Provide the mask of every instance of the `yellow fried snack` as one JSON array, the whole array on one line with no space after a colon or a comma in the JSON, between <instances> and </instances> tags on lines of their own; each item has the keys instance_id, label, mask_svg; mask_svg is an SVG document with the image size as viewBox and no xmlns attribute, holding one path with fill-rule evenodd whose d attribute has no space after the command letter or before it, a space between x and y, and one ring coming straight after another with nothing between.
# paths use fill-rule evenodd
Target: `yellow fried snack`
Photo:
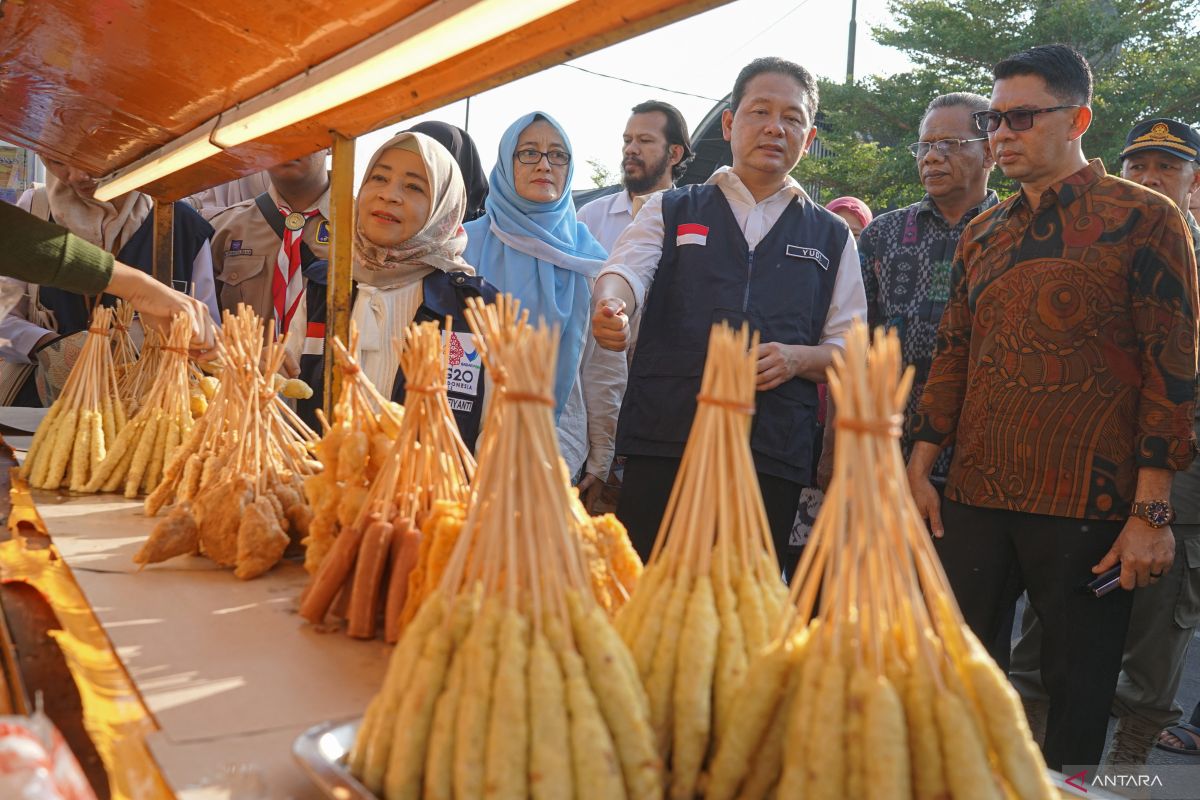
<instances>
[{"instance_id":1,"label":"yellow fried snack","mask_svg":"<svg viewBox=\"0 0 1200 800\"><path fill-rule=\"evenodd\" d=\"M905 687L905 716L910 746L911 772L913 779L913 796L918 800L944 800L948 795L941 747L934 713L934 689L932 677L927 669L913 669L908 677Z\"/></svg>"},{"instance_id":2,"label":"yellow fried snack","mask_svg":"<svg viewBox=\"0 0 1200 800\"><path fill-rule=\"evenodd\" d=\"M529 621L515 609L506 609L501 621L497 643L496 667L492 691L491 712L488 725L485 758L485 790L487 797L502 800L524 800L528 794L528 772L522 767L526 764L529 744L529 706L527 676L529 653Z\"/></svg>"},{"instance_id":3,"label":"yellow fried snack","mask_svg":"<svg viewBox=\"0 0 1200 800\"><path fill-rule=\"evenodd\" d=\"M556 619L546 624L546 634L560 662L564 677L566 699L570 724L570 742L574 783L574 797L591 800L622 800L627 797L623 781L621 764L611 735L598 706L597 699L588 681L583 657L569 647Z\"/></svg>"},{"instance_id":4,"label":"yellow fried snack","mask_svg":"<svg viewBox=\"0 0 1200 800\"><path fill-rule=\"evenodd\" d=\"M721 567L722 560L714 554L713 567L714 591L720 626L715 671L713 679L714 711L713 738L719 737L733 711L734 698L745 677L748 664L746 645L737 606L737 597Z\"/></svg>"},{"instance_id":5,"label":"yellow fried snack","mask_svg":"<svg viewBox=\"0 0 1200 800\"><path fill-rule=\"evenodd\" d=\"M934 703L936 719L943 749L947 783L952 797L962 797L974 800L1001 800L1002 794L991 777L992 773L983 741L974 721L959 697L949 690L937 693Z\"/></svg>"},{"instance_id":6,"label":"yellow fried snack","mask_svg":"<svg viewBox=\"0 0 1200 800\"><path fill-rule=\"evenodd\" d=\"M181 555L186 555L198 552L199 538L197 526L189 503L185 501L175 506L169 514L157 523L150 535L133 558L134 562L140 564L157 563Z\"/></svg>"},{"instance_id":7,"label":"yellow fried snack","mask_svg":"<svg viewBox=\"0 0 1200 800\"><path fill-rule=\"evenodd\" d=\"M530 735L529 762L529 794L535 800L557 800L571 796L574 788L569 749L563 746L570 741L570 725L567 712L564 678L558 661L544 633L537 630L533 636L528 665L528 684Z\"/></svg>"},{"instance_id":8,"label":"yellow fried snack","mask_svg":"<svg viewBox=\"0 0 1200 800\"><path fill-rule=\"evenodd\" d=\"M994 752L998 755L1002 774L1019 797L1034 800L1054 800L1056 791L1048 779L1044 761L1032 737L1021 702L1015 690L993 661L983 652L977 641L973 643L975 651L963 665L968 682L975 692L982 714L982 726Z\"/></svg>"},{"instance_id":9,"label":"yellow fried snack","mask_svg":"<svg viewBox=\"0 0 1200 800\"><path fill-rule=\"evenodd\" d=\"M668 574L666 568L660 564L652 564L646 571L643 579L644 585L643 591L637 593L645 596L645 604L640 612L641 622L635 626L633 619L629 623L625 640L630 644L639 673L645 681L650 676L655 652L664 629L666 615L662 611L676 594L677 576L673 577ZM631 609L631 613L638 613L635 609Z\"/></svg>"},{"instance_id":10,"label":"yellow fried snack","mask_svg":"<svg viewBox=\"0 0 1200 800\"><path fill-rule=\"evenodd\" d=\"M866 765L865 760L868 754L862 746L866 721L866 708L867 698L872 686L872 676L867 670L855 669L850 678L847 688L843 747L846 752L846 793L848 797L866 797ZM937 745L936 736L930 739L936 749Z\"/></svg>"},{"instance_id":11,"label":"yellow fried snack","mask_svg":"<svg viewBox=\"0 0 1200 800\"><path fill-rule=\"evenodd\" d=\"M454 765L454 792L456 797L482 797L484 792L484 763L492 697L493 676L495 671L499 626L503 609L498 598L488 598L484 603L482 612L471 627L463 646L468 656L463 689L455 730Z\"/></svg>"},{"instance_id":12,"label":"yellow fried snack","mask_svg":"<svg viewBox=\"0 0 1200 800\"><path fill-rule=\"evenodd\" d=\"M658 568L646 568L638 579L637 591L633 592L627 603L620 608L614 618L614 624L617 631L632 650L637 640L640 628L646 615L646 609L655 607L654 600L662 584L665 573L660 564Z\"/></svg>"},{"instance_id":13,"label":"yellow fried snack","mask_svg":"<svg viewBox=\"0 0 1200 800\"><path fill-rule=\"evenodd\" d=\"M656 645L649 675L645 679L647 694L649 700L651 721L660 753L665 758L670 754L672 733L671 701L676 670L676 659L679 647L679 641L692 581L685 567L678 574L663 616L662 633Z\"/></svg>"},{"instance_id":14,"label":"yellow fried snack","mask_svg":"<svg viewBox=\"0 0 1200 800\"><path fill-rule=\"evenodd\" d=\"M805 788L806 796L822 800L840 800L845 797L845 764L844 717L846 686L846 668L838 658L826 657L821 664L815 696L811 700L811 720L807 732L807 744L803 761L807 778ZM903 739L903 730L898 733Z\"/></svg>"},{"instance_id":15,"label":"yellow fried snack","mask_svg":"<svg viewBox=\"0 0 1200 800\"><path fill-rule=\"evenodd\" d=\"M705 796L706 800L732 800L751 767L751 757L756 747L760 743L778 705L778 698L787 680L788 670L799 651L792 640L782 643L774 643L750 659L746 678L736 694L735 707L738 711L726 720L726 727L718 732L718 747L712 763Z\"/></svg>"},{"instance_id":16,"label":"yellow fried snack","mask_svg":"<svg viewBox=\"0 0 1200 800\"><path fill-rule=\"evenodd\" d=\"M712 690L719 632L718 617L711 579L707 574L696 577L688 603L679 645L673 692L673 736L670 796L676 800L688 800L693 797L708 748L712 718Z\"/></svg>"},{"instance_id":17,"label":"yellow fried snack","mask_svg":"<svg viewBox=\"0 0 1200 800\"><path fill-rule=\"evenodd\" d=\"M736 586L738 597L738 610L748 651L752 655L766 644L770 635L768 628L769 624L764 603L762 586L750 571L744 571L737 577Z\"/></svg>"},{"instance_id":18,"label":"yellow fried snack","mask_svg":"<svg viewBox=\"0 0 1200 800\"><path fill-rule=\"evenodd\" d=\"M799 755L785 760L779 783L778 791L782 797L800 796L807 786L809 742L811 736L820 734L820 730L813 732L813 722L818 696L823 664L827 658L829 634L817 631L813 636L805 651L804 657L795 668L801 670L793 699L788 709L788 718L785 736L787 742L791 743ZM824 719L816 716L824 726Z\"/></svg>"},{"instance_id":19,"label":"yellow fried snack","mask_svg":"<svg viewBox=\"0 0 1200 800\"><path fill-rule=\"evenodd\" d=\"M380 793L395 730L393 721L405 693L411 685L413 672L430 632L443 621L446 605L437 594L426 606L405 631L392 653L383 687L369 706L363 725L351 751L349 761L351 770L373 793Z\"/></svg>"},{"instance_id":20,"label":"yellow fried snack","mask_svg":"<svg viewBox=\"0 0 1200 800\"><path fill-rule=\"evenodd\" d=\"M599 607L585 615L579 596L572 594L568 598L576 643L583 656L589 680L615 745L628 795L633 800L661 797L662 767L650 722L647 698L628 655L627 648L617 635Z\"/></svg>"},{"instance_id":21,"label":"yellow fried snack","mask_svg":"<svg viewBox=\"0 0 1200 800\"><path fill-rule=\"evenodd\" d=\"M469 594L463 594L455 599L451 612L453 625L437 625L428 637L412 675L411 685L404 696L393 723L395 727L384 780L384 791L389 800L415 799L420 797L430 731L433 719L434 707L446 681L448 664L456 633L455 628L464 628L472 613L474 598Z\"/></svg>"},{"instance_id":22,"label":"yellow fried snack","mask_svg":"<svg viewBox=\"0 0 1200 800\"><path fill-rule=\"evenodd\" d=\"M280 525L273 506L267 496L262 496L247 506L238 528L236 565L234 575L239 579L248 580L263 574L277 563L291 541Z\"/></svg>"},{"instance_id":23,"label":"yellow fried snack","mask_svg":"<svg viewBox=\"0 0 1200 800\"><path fill-rule=\"evenodd\" d=\"M866 783L872 797L881 800L905 800L912 797L912 784L906 725L901 700L894 686L884 676L877 676L872 682L867 698L864 735L860 745L865 751Z\"/></svg>"},{"instance_id":24,"label":"yellow fried snack","mask_svg":"<svg viewBox=\"0 0 1200 800\"><path fill-rule=\"evenodd\" d=\"M429 741L423 785L423 800L453 800L453 751L455 734L454 730L466 667L465 649L460 648L455 651L449 670L449 677L435 709Z\"/></svg>"}]
</instances>

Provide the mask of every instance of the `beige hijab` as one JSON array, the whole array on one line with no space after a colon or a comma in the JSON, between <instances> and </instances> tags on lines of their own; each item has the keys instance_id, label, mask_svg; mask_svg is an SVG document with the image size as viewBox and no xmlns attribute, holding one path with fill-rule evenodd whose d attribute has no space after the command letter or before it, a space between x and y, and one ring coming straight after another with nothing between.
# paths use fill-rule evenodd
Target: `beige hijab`
<instances>
[{"instance_id":1,"label":"beige hijab","mask_svg":"<svg viewBox=\"0 0 1200 800\"><path fill-rule=\"evenodd\" d=\"M147 195L134 191L118 199L120 205L115 205L111 202L100 202L77 193L68 183L61 181L51 174L47 174L46 189L50 212L54 221L76 235L116 255L142 225L152 212L152 201Z\"/></svg>"},{"instance_id":2,"label":"beige hijab","mask_svg":"<svg viewBox=\"0 0 1200 800\"><path fill-rule=\"evenodd\" d=\"M413 237L394 247L379 246L365 237L355 215L353 276L359 287L351 316L360 333L357 357L365 374L385 394L390 393L399 363L391 345L392 338L400 339L423 301L422 280L435 270L458 271L473 275L475 271L462 257L468 239L462 225L467 203L466 192L460 169L448 150L432 138L417 132L404 132L388 141L372 156L359 189L361 193L377 161L386 150L398 148L416 152L424 163L430 187L430 214L424 225Z\"/></svg>"}]
</instances>

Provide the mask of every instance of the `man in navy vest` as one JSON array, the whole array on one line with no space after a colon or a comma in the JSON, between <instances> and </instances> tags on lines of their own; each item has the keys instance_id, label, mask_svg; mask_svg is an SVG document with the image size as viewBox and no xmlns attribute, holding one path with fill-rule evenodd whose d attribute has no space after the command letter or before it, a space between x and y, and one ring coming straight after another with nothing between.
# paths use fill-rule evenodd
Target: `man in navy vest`
<instances>
[{"instance_id":1,"label":"man in navy vest","mask_svg":"<svg viewBox=\"0 0 1200 800\"><path fill-rule=\"evenodd\" d=\"M822 380L854 317L866 318L866 302L855 244L844 221L813 202L790 174L816 134L817 85L807 69L779 58L759 58L741 70L722 120L723 136L732 144L733 166L718 170L705 184L687 186L652 196L615 246L596 285L593 333L600 346L621 351L630 345L628 317L640 309L643 316L618 425L616 453L627 457L624 486L617 512L642 558L648 557L672 487L694 415L710 328L718 321L747 322L760 334L756 411L750 442L775 546L787 572L787 544L801 488L810 482L818 383Z\"/></svg>"}]
</instances>

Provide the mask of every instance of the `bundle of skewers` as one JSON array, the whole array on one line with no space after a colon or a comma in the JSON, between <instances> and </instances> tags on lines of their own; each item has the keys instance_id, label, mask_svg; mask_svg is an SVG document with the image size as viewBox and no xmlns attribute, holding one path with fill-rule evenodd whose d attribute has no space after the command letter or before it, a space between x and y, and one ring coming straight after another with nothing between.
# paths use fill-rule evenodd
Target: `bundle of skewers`
<instances>
[{"instance_id":1,"label":"bundle of skewers","mask_svg":"<svg viewBox=\"0 0 1200 800\"><path fill-rule=\"evenodd\" d=\"M132 305L123 299L119 299L114 308L112 343L112 354L117 386L122 386L126 373L132 368L139 358L140 352L132 337L132 330L135 311Z\"/></svg>"},{"instance_id":2,"label":"bundle of skewers","mask_svg":"<svg viewBox=\"0 0 1200 800\"><path fill-rule=\"evenodd\" d=\"M647 691L658 748L668 766L671 798L694 798L717 732L735 713L735 695L744 680L749 659L769 642L788 596L777 561L748 443L755 399L757 338L744 327L737 332L724 323L712 328L695 418L655 545L640 584L616 620L617 629L630 648Z\"/></svg>"},{"instance_id":3,"label":"bundle of skewers","mask_svg":"<svg viewBox=\"0 0 1200 800\"><path fill-rule=\"evenodd\" d=\"M168 336L158 348L157 371L149 388L140 399L137 409L111 446L100 465L85 487L85 491L115 491L123 486L125 497L136 497L140 493L153 491L162 479L164 466L168 464L181 443L191 432L193 425L188 389L188 345L191 335L190 321L183 315L178 315L172 321Z\"/></svg>"},{"instance_id":4,"label":"bundle of skewers","mask_svg":"<svg viewBox=\"0 0 1200 800\"><path fill-rule=\"evenodd\" d=\"M264 338L265 322L249 308L240 304L237 315L226 312L216 345L223 367L222 376L209 408L165 465L162 481L145 501L146 515L155 516L165 505L174 504L133 560L140 564L155 563L180 555L203 554L220 565L234 568L236 578L254 578L276 564L291 541L306 535L312 514L302 495L302 480L321 468L308 454L318 438L277 394L273 378L284 358L284 340ZM187 404L185 385L183 407Z\"/></svg>"},{"instance_id":5,"label":"bundle of skewers","mask_svg":"<svg viewBox=\"0 0 1200 800\"><path fill-rule=\"evenodd\" d=\"M661 797L661 768L651 732L646 701L630 654L591 594L573 512L569 483L555 440L552 391L557 338L544 325L533 328L504 300L494 306L472 311L484 361L496 382L492 414L485 426L470 509L445 573L395 647L382 691L372 700L350 756L350 770L372 791L385 798L478 798Z\"/></svg>"},{"instance_id":6,"label":"bundle of skewers","mask_svg":"<svg viewBox=\"0 0 1200 800\"><path fill-rule=\"evenodd\" d=\"M898 441L901 414L911 386L912 368L902 375L898 336L878 331L870 351L866 327L858 323L851 331L844 360L836 358L829 385L838 410L834 476L797 573L776 639L750 661L747 676L733 702L738 712L722 721L705 794L707 800L769 797L1050 799L1056 796L1014 690L963 621L909 489Z\"/></svg>"},{"instance_id":7,"label":"bundle of skewers","mask_svg":"<svg viewBox=\"0 0 1200 800\"><path fill-rule=\"evenodd\" d=\"M323 622L339 593L348 598L347 634L368 639L375 635L379 612L383 608L385 639L394 643L399 637L405 605L411 600L413 616L422 595L410 591L411 577L424 543L418 525L426 520L438 503L464 508L476 462L460 436L447 397L448 358L438 323L410 324L403 341L393 341L406 382L406 406L398 431L353 522L340 530L316 571L300 605L300 616L314 623ZM351 381L366 381L350 353L336 341L336 355L347 369ZM430 532L441 532L446 515L442 511Z\"/></svg>"},{"instance_id":8,"label":"bundle of skewers","mask_svg":"<svg viewBox=\"0 0 1200 800\"><path fill-rule=\"evenodd\" d=\"M349 349L335 339L334 352L343 375L342 390L334 407L331 423L319 409L317 415L324 432L313 450L322 468L304 480L304 493L313 511L313 517L304 541L306 571L315 575L342 531L351 527L365 504L372 481L377 477L399 432L404 413L403 408L384 397L360 369L350 354L357 351L358 330L351 324Z\"/></svg>"},{"instance_id":9,"label":"bundle of skewers","mask_svg":"<svg viewBox=\"0 0 1200 800\"><path fill-rule=\"evenodd\" d=\"M55 489L67 484L71 491L82 492L99 472L108 452L126 425L126 411L117 394L111 343L114 312L110 307L98 306L93 313L85 342L60 394L38 426L20 473L34 488Z\"/></svg>"},{"instance_id":10,"label":"bundle of skewers","mask_svg":"<svg viewBox=\"0 0 1200 800\"><path fill-rule=\"evenodd\" d=\"M124 361L119 372L118 389L119 396L131 418L140 408L143 397L149 393L163 365L165 354L163 348L167 346L166 337L156 329L145 327L143 343L140 351L132 362ZM128 358L128 349L133 347L132 340L128 338L128 329L121 336L129 340L121 344L122 358Z\"/></svg>"}]
</instances>

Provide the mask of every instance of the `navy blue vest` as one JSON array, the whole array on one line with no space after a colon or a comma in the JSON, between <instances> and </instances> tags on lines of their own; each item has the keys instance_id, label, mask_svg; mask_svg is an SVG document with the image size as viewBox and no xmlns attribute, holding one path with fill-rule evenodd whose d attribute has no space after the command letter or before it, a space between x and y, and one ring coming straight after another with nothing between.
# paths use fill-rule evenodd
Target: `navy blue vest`
<instances>
[{"instance_id":1,"label":"navy blue vest","mask_svg":"<svg viewBox=\"0 0 1200 800\"><path fill-rule=\"evenodd\" d=\"M448 399L461 436L468 448L474 451L481 425L485 390L484 367L465 318L466 300L471 297L478 297L488 303L494 302L498 294L497 288L481 277L458 272L447 273L436 269L423 280L423 303L415 315L414 322L436 321L443 324L447 316L451 316L451 327L455 341L451 343L448 379ZM402 404L405 398L405 376L399 368L392 388L391 399Z\"/></svg>"},{"instance_id":2,"label":"navy blue vest","mask_svg":"<svg viewBox=\"0 0 1200 800\"><path fill-rule=\"evenodd\" d=\"M174 205L173 246L173 278L175 288L186 292L191 282L193 263L206 241L211 240L214 230L190 205L178 201ZM39 289L40 302L54 313L57 323L57 331L61 336L71 335L87 328L89 323L89 312L83 295L44 286ZM152 274L153 256L153 211L134 234L122 247L116 257L118 261ZM106 295L105 302L112 302Z\"/></svg>"},{"instance_id":3,"label":"navy blue vest","mask_svg":"<svg viewBox=\"0 0 1200 800\"><path fill-rule=\"evenodd\" d=\"M725 319L739 328L743 320L768 343L819 345L848 231L831 213L802 198L791 202L771 230L751 252L721 189L714 185L690 185L663 193L664 240L661 260L645 304L638 340L618 424L616 448L617 454L680 457L694 417L711 325ZM816 383L797 377L772 390L758 393L750 441L757 470L763 473L803 484L810 482L817 399Z\"/></svg>"}]
</instances>

